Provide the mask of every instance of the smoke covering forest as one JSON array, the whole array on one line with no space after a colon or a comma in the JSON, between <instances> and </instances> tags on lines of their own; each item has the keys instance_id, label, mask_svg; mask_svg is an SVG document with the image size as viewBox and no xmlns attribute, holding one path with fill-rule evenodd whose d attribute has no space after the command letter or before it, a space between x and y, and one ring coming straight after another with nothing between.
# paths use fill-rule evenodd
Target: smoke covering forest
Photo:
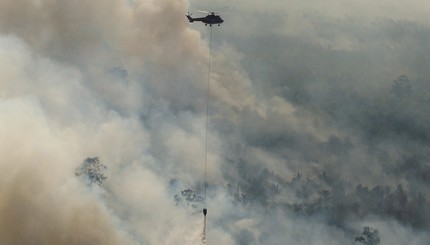
<instances>
[{"instance_id":1,"label":"smoke covering forest","mask_svg":"<svg viewBox=\"0 0 430 245\"><path fill-rule=\"evenodd\" d=\"M373 1L365 0L289 1L123 0L20 0L0 0L0 206L0 244L104 244L199 244L203 225L202 206L208 206L206 242L212 244L430 244L430 54L430 7L427 1ZM209 54L209 29L200 23L189 24L184 15L193 8L232 13L221 16L226 21L221 27L213 26L212 63L207 167L208 189L207 201L203 199L207 78ZM89 159L102 164L103 174L91 172L89 182L82 171Z\"/></svg>"}]
</instances>

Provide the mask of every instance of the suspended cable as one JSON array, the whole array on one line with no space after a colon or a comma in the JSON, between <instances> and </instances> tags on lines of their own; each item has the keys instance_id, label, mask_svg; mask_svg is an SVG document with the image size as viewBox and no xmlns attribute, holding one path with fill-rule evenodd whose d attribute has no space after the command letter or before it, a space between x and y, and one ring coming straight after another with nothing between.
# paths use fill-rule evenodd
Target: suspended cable
<instances>
[{"instance_id":1,"label":"suspended cable","mask_svg":"<svg viewBox=\"0 0 430 245\"><path fill-rule=\"evenodd\" d=\"M208 142L208 133L209 117L209 113L210 91L210 84L211 64L211 60L212 38L212 26L210 26L209 50L208 69L207 85L206 116L205 143L205 149L204 170L204 206L203 210L204 218L203 223L204 221L201 241L201 245L205 245L206 243L206 221L207 209L206 205L207 193L207 164Z\"/></svg>"},{"instance_id":2,"label":"suspended cable","mask_svg":"<svg viewBox=\"0 0 430 245\"><path fill-rule=\"evenodd\" d=\"M205 139L206 137L205 150L205 160L204 165L205 163L204 170L204 198L206 204L207 192L207 162L208 142L208 134L209 116L209 112L210 92L210 84L211 64L211 59L212 39L212 26L210 26L210 31L209 48L209 52L208 71L207 86L206 115L206 132ZM205 216L206 216L207 210L205 207L203 211Z\"/></svg>"}]
</instances>

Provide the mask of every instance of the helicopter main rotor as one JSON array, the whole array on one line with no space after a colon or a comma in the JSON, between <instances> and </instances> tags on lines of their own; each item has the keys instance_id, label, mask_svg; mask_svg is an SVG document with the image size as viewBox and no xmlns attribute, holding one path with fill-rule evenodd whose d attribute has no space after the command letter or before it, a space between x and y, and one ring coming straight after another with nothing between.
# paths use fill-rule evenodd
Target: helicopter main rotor
<instances>
[{"instance_id":1,"label":"helicopter main rotor","mask_svg":"<svg viewBox=\"0 0 430 245\"><path fill-rule=\"evenodd\" d=\"M197 12L208 14L213 15L218 15L222 13L218 13L213 11L197 10L194 10Z\"/></svg>"}]
</instances>

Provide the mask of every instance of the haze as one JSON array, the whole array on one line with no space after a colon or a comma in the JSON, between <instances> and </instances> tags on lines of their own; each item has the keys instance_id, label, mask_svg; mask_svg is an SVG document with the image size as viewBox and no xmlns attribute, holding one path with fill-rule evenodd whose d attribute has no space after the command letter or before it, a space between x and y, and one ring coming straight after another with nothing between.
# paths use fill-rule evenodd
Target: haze
<instances>
[{"instance_id":1,"label":"haze","mask_svg":"<svg viewBox=\"0 0 430 245\"><path fill-rule=\"evenodd\" d=\"M206 244L430 244L430 114L430 4L426 1L407 1L329 0L323 1L189 0L0 0L0 244L9 245L31 244L108 244L202 244L203 216L200 209L206 205L208 209L206 232ZM219 11L225 21L221 27L213 26L207 165L208 195L205 205L202 201L204 176L206 104L209 52L209 28L199 23L189 23L184 15L197 9ZM89 186L85 179L75 176L75 171L87 157L98 157L107 168L103 187ZM366 238L365 227L374 232Z\"/></svg>"}]
</instances>

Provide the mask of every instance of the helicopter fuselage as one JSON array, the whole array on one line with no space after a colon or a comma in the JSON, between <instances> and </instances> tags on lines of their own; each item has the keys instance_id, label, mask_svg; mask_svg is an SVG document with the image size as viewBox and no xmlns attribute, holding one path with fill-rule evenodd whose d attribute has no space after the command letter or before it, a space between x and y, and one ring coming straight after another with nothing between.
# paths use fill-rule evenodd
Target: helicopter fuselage
<instances>
[{"instance_id":1,"label":"helicopter fuselage","mask_svg":"<svg viewBox=\"0 0 430 245\"><path fill-rule=\"evenodd\" d=\"M212 13L204 17L196 18L192 18L191 15L186 15L187 19L188 17L189 22L200 21L204 23L206 24L204 25L208 25L212 26L213 24L217 24L219 25L224 22L220 16Z\"/></svg>"}]
</instances>

